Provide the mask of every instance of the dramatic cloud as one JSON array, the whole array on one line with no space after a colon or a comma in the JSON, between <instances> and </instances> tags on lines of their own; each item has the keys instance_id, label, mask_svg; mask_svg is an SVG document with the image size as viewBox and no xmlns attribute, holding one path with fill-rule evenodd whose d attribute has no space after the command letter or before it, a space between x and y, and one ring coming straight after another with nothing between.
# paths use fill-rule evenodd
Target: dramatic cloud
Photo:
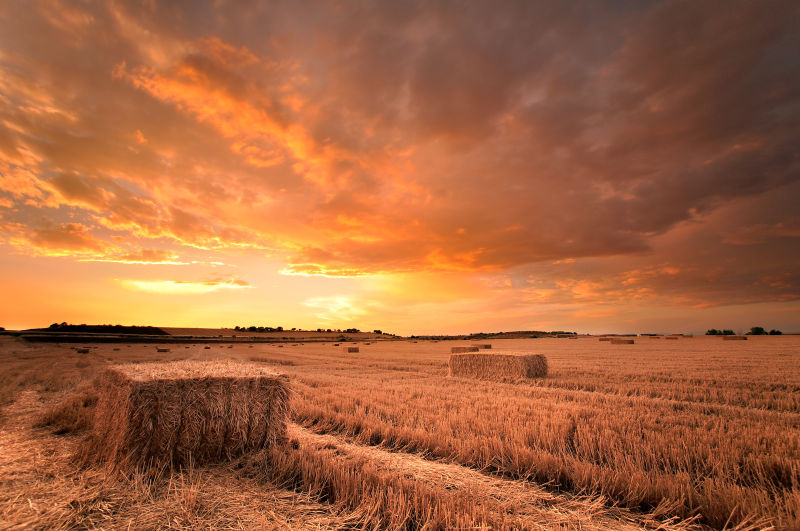
<instances>
[{"instance_id":1,"label":"dramatic cloud","mask_svg":"<svg viewBox=\"0 0 800 531\"><path fill-rule=\"evenodd\" d=\"M100 0L93 2L5 2L0 7L0 243L15 256L63 257L81 264L180 265L200 276L223 264L286 290L294 309L324 319L380 318L403 320L402 311L424 316L441 311L425 304L463 304L449 326L467 326L486 316L474 303L517 322L540 319L534 308L565 308L589 322L608 303L648 312L661 307L709 308L752 303L789 303L798 300L800 167L796 140L800 121L800 65L795 57L800 34L800 8L792 1L507 2L502 5L416 2L350 3L246 2L145 3ZM118 284L132 289L181 293L195 289L176 283Z\"/></svg>"}]
</instances>

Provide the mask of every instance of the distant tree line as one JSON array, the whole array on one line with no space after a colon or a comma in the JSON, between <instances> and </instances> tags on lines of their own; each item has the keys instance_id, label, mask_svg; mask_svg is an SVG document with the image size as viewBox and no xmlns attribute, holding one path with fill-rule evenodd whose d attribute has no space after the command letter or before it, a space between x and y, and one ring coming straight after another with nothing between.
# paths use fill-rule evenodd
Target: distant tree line
<instances>
[{"instance_id":1,"label":"distant tree line","mask_svg":"<svg viewBox=\"0 0 800 531\"><path fill-rule=\"evenodd\" d=\"M782 335L781 330L773 329L768 332L762 327L758 326L754 326L756 327L751 327L750 331L745 334L750 335ZM706 331L706 335L736 335L734 331L729 329L720 330L714 329L710 329Z\"/></svg>"},{"instance_id":2,"label":"distant tree line","mask_svg":"<svg viewBox=\"0 0 800 531\"><path fill-rule=\"evenodd\" d=\"M53 323L46 329L32 329L35 330L45 330L55 332L91 333L106 334L132 334L155 335L169 335L160 328L149 326L121 325L117 324L113 325L109 324L95 325L80 324L78 325L62 322L60 323Z\"/></svg>"}]
</instances>

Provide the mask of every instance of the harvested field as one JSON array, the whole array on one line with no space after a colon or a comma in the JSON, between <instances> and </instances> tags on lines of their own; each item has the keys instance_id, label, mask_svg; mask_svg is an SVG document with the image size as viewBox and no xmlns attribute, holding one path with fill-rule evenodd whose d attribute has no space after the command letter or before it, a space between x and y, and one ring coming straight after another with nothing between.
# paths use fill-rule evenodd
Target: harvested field
<instances>
[{"instance_id":1,"label":"harvested field","mask_svg":"<svg viewBox=\"0 0 800 531\"><path fill-rule=\"evenodd\" d=\"M97 386L98 399L91 432L80 451L83 462L100 462L115 470L131 471L151 467L160 472L169 467L185 467L192 463L216 462L238 456L245 452L281 444L285 439L289 392L287 379L258 365L226 361L155 363L118 365L108 368L101 374Z\"/></svg>"},{"instance_id":2,"label":"harvested field","mask_svg":"<svg viewBox=\"0 0 800 531\"><path fill-rule=\"evenodd\" d=\"M525 353L480 354L468 353L451 354L449 361L449 375L455 377L479 378L502 381L507 379L530 378L543 377L547 375L547 360L544 355Z\"/></svg>"},{"instance_id":3,"label":"harvested field","mask_svg":"<svg viewBox=\"0 0 800 531\"><path fill-rule=\"evenodd\" d=\"M263 370L279 359L295 363L278 366L292 381L289 449L248 452L228 462L166 471L160 480L139 473L110 477L102 464L77 471L72 460L95 415L90 383L112 365L164 361L175 355L141 344L120 352L101 344L87 356L57 345L34 345L0 337L0 447L0 527L63 528L289 528L293 529L392 528L404 520L408 528L486 527L516 529L708 529L798 529L796 486L800 481L800 339L794 336L754 337L734 348L712 336L637 343L623 349L591 338L494 341L492 353L541 352L548 358L548 377L506 383L476 378L469 386L460 378L446 378L450 354L429 342L380 342L358 356L332 353L328 344L285 349L269 344L209 350L197 345L180 353L199 361L224 356L245 360L260 356ZM258 464L261 453L272 457Z\"/></svg>"},{"instance_id":4,"label":"harvested field","mask_svg":"<svg viewBox=\"0 0 800 531\"><path fill-rule=\"evenodd\" d=\"M609 337L601 337L600 339L599 337L599 341L603 342L610 341L613 339Z\"/></svg>"},{"instance_id":5,"label":"harvested field","mask_svg":"<svg viewBox=\"0 0 800 531\"><path fill-rule=\"evenodd\" d=\"M748 340L747 336L735 335L725 335L724 337L723 335L723 340L729 341L734 340Z\"/></svg>"}]
</instances>

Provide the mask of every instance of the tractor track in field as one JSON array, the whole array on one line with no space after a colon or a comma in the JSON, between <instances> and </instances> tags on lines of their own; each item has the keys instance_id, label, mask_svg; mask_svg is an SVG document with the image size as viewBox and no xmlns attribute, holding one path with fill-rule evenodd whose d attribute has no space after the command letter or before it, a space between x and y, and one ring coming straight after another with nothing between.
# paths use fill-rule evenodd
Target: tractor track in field
<instances>
[{"instance_id":1,"label":"tractor track in field","mask_svg":"<svg viewBox=\"0 0 800 531\"><path fill-rule=\"evenodd\" d=\"M439 489L452 494L466 493L486 499L506 513L500 517L511 518L513 528L528 529L618 529L622 530L639 529L704 529L697 524L675 520L666 522L647 515L609 505L602 497L587 497L553 492L544 487L528 481L499 478L461 465L430 460L421 455L397 451L391 451L379 446L360 445L337 435L316 433L291 422L288 432L289 437L299 442L302 447L311 447L320 452L328 452L330 459L349 460L367 460L376 470L406 479L422 488Z\"/></svg>"}]
</instances>

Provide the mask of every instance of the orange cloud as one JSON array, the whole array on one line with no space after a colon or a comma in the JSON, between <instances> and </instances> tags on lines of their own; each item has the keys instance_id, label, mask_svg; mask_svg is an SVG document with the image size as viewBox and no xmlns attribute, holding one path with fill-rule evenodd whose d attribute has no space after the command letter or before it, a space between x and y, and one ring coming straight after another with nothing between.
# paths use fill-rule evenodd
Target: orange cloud
<instances>
[{"instance_id":1,"label":"orange cloud","mask_svg":"<svg viewBox=\"0 0 800 531\"><path fill-rule=\"evenodd\" d=\"M226 280L191 281L169 280L149 280L117 279L117 282L123 287L130 290L165 295L193 295L206 294L221 290L236 290L252 288L250 284L245 281L236 279Z\"/></svg>"}]
</instances>

